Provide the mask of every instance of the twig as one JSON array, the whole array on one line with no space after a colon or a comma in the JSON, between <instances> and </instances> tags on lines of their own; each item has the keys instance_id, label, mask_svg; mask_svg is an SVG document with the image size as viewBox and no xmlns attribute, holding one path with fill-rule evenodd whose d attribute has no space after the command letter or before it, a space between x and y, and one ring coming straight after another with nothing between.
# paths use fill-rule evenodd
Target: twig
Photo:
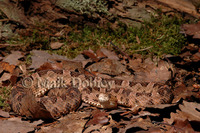
<instances>
[{"instance_id":1,"label":"twig","mask_svg":"<svg viewBox=\"0 0 200 133\"><path fill-rule=\"evenodd\" d=\"M154 46L151 46L143 49L135 50L136 52L143 51L147 50L153 47Z\"/></svg>"},{"instance_id":2,"label":"twig","mask_svg":"<svg viewBox=\"0 0 200 133\"><path fill-rule=\"evenodd\" d=\"M11 47L22 46L24 44L10 44L6 43L4 44L0 44L0 47L4 47L11 46Z\"/></svg>"},{"instance_id":3,"label":"twig","mask_svg":"<svg viewBox=\"0 0 200 133\"><path fill-rule=\"evenodd\" d=\"M114 8L123 13L126 13L126 11L124 11L124 10L117 7L118 6L113 5Z\"/></svg>"},{"instance_id":4,"label":"twig","mask_svg":"<svg viewBox=\"0 0 200 133\"><path fill-rule=\"evenodd\" d=\"M7 21L9 21L9 19L0 19L0 22Z\"/></svg>"},{"instance_id":5,"label":"twig","mask_svg":"<svg viewBox=\"0 0 200 133\"><path fill-rule=\"evenodd\" d=\"M122 54L128 58L128 60L131 60L131 58L124 52L119 49L119 47L118 47L111 42L113 41L110 41L110 44L117 50Z\"/></svg>"}]
</instances>

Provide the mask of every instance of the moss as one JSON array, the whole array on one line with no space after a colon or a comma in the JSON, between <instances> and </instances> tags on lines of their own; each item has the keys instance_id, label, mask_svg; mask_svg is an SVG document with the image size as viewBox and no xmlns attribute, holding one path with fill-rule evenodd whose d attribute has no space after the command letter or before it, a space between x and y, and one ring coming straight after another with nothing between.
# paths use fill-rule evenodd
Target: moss
<instances>
[{"instance_id":1,"label":"moss","mask_svg":"<svg viewBox=\"0 0 200 133\"><path fill-rule=\"evenodd\" d=\"M51 37L53 36L43 34L47 29L49 34L51 34L50 28L46 25L41 24L33 31L31 36L25 36L21 39L23 43L31 48L30 50L34 49L38 49L47 50L53 53L56 53L60 55L65 55L69 57L73 58L81 52L86 49L91 49L96 50L102 47L104 47L109 49L113 48L107 44L111 41L120 48L124 47L124 52L130 55L136 53L138 53L147 56L155 56L162 57L163 55L170 54L175 55L179 53L181 49L186 43L186 39L183 35L179 33L180 29L180 26L183 22L183 20L177 17L171 17L163 15L153 19L149 22L145 22L141 28L127 27L124 23L119 23L118 29L113 30L110 28L105 29L101 28L92 28L87 26L81 27L83 26L78 26L70 27L74 30L70 30L68 33L61 37ZM65 44L61 49L55 50L50 49L49 45L52 40L62 42Z\"/></svg>"},{"instance_id":2,"label":"moss","mask_svg":"<svg viewBox=\"0 0 200 133\"><path fill-rule=\"evenodd\" d=\"M11 90L11 87L3 87L1 88L0 89L0 108L7 111L10 110L9 102L9 98Z\"/></svg>"},{"instance_id":3,"label":"moss","mask_svg":"<svg viewBox=\"0 0 200 133\"><path fill-rule=\"evenodd\" d=\"M25 63L28 65L31 65L32 63L32 58L31 60L32 55L30 54L29 53L26 57Z\"/></svg>"},{"instance_id":4,"label":"moss","mask_svg":"<svg viewBox=\"0 0 200 133\"><path fill-rule=\"evenodd\" d=\"M128 37L127 35L127 40L130 45L129 52L134 53L138 51L141 51L137 53L140 53L151 54L159 56L159 57L163 55L164 54L171 54L175 55L179 53L181 49L185 44L186 40L183 35L179 33L180 29L180 25L182 24L182 21L181 21L177 18L176 17L170 18L166 16L162 16L159 18L153 19L150 23L146 23L142 28L137 30L133 29L132 28L132 33L129 33ZM140 43L137 42L136 35L140 39ZM152 46L152 47L147 50L141 50L149 47Z\"/></svg>"},{"instance_id":5,"label":"moss","mask_svg":"<svg viewBox=\"0 0 200 133\"><path fill-rule=\"evenodd\" d=\"M108 14L107 6L106 5L106 1L104 0L60 0L56 2L61 4L58 5L68 10L74 10L78 12L80 12L86 14L92 15L94 13L101 13Z\"/></svg>"},{"instance_id":6,"label":"moss","mask_svg":"<svg viewBox=\"0 0 200 133\"><path fill-rule=\"evenodd\" d=\"M185 44L186 40L183 35L179 33L180 25L184 22L176 17L169 17L164 15L158 18L153 18L151 22L145 23L140 29L136 28L128 27L124 25L120 25L118 29L114 30L108 29L94 29L87 27L85 27L78 32L79 33L71 32L69 34L69 40L66 40L65 49L59 50L60 53L67 53L65 54L71 57L74 57L83 50L89 48L94 50L103 47L108 47L109 41L113 41L114 44L120 48L125 46L126 50L128 54L138 53L149 56L150 55L161 57L165 54L170 54L175 55L179 53L181 49Z\"/></svg>"}]
</instances>

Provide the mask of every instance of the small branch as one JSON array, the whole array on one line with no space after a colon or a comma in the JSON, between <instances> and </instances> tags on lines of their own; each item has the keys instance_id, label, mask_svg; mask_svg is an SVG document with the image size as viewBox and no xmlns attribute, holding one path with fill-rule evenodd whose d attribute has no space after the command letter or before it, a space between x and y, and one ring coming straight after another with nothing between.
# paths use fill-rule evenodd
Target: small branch
<instances>
[{"instance_id":1,"label":"small branch","mask_svg":"<svg viewBox=\"0 0 200 133\"><path fill-rule=\"evenodd\" d=\"M153 47L154 46L151 46L143 49L135 50L136 52L143 51L147 50Z\"/></svg>"},{"instance_id":2,"label":"small branch","mask_svg":"<svg viewBox=\"0 0 200 133\"><path fill-rule=\"evenodd\" d=\"M126 13L126 11L124 11L124 10L117 7L118 6L113 5L114 8L123 13Z\"/></svg>"},{"instance_id":3,"label":"small branch","mask_svg":"<svg viewBox=\"0 0 200 133\"><path fill-rule=\"evenodd\" d=\"M9 21L9 19L0 19L0 22Z\"/></svg>"},{"instance_id":4,"label":"small branch","mask_svg":"<svg viewBox=\"0 0 200 133\"><path fill-rule=\"evenodd\" d=\"M111 42L113 41L110 41L110 44L117 50L122 54L128 58L128 60L131 60L131 58L124 52L119 49L119 47L118 47Z\"/></svg>"}]
</instances>

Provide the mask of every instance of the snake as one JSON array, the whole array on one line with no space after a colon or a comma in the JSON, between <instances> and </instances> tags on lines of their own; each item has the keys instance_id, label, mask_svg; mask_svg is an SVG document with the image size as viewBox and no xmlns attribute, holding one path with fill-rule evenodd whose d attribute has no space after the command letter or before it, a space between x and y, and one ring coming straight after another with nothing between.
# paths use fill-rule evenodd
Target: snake
<instances>
[{"instance_id":1,"label":"snake","mask_svg":"<svg viewBox=\"0 0 200 133\"><path fill-rule=\"evenodd\" d=\"M173 96L171 89L168 85L162 83L144 82L136 82L132 81L113 78L104 78L93 75L89 75L67 70L43 70L25 77L16 84L12 89L10 99L10 104L12 109L16 114L24 116L31 119L41 119L39 118L48 119L56 119L73 111L76 111L81 104L83 102L92 106L105 109L114 109L119 106L123 106L131 108L139 106L140 107L145 107L149 105L153 105L166 104L172 102Z\"/></svg>"}]
</instances>

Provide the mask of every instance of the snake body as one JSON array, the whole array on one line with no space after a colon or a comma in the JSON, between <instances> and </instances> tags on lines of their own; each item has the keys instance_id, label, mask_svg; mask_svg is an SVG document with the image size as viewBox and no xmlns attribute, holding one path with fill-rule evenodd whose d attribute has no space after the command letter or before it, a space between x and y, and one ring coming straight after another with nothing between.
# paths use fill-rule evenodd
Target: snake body
<instances>
[{"instance_id":1,"label":"snake body","mask_svg":"<svg viewBox=\"0 0 200 133\"><path fill-rule=\"evenodd\" d=\"M162 104L171 102L173 96L169 87L165 84L140 82L142 83L117 79L106 79L94 76L89 76L75 72L64 70L45 70L43 71L37 72L28 77L25 78L19 82L13 87L10 100L12 109L18 114L33 118L57 118L70 112L76 110L80 106L81 100L84 102L97 107L102 108L108 109L115 108L119 105L128 106L126 107L142 106Z\"/></svg>"}]
</instances>

